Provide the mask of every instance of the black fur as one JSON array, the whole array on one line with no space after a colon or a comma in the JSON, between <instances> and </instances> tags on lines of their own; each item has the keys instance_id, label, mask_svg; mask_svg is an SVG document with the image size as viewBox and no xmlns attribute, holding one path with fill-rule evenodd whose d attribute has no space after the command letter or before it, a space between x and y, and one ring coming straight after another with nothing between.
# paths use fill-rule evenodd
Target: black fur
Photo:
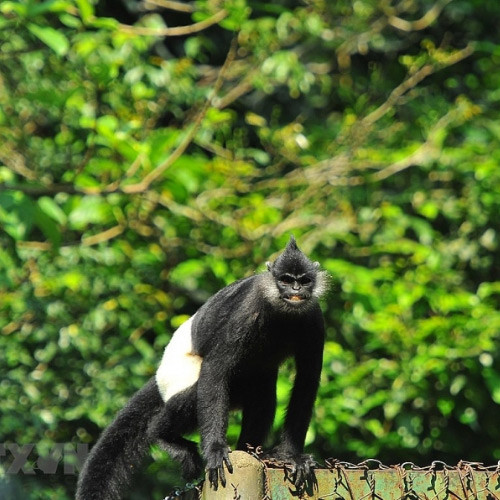
<instances>
[{"instance_id":1,"label":"black fur","mask_svg":"<svg viewBox=\"0 0 500 500\"><path fill-rule=\"evenodd\" d=\"M155 379L153 378L133 396L102 435L92 450L84 465L79 477L76 499L80 500L115 499L120 499L123 490L140 460L149 450L150 441L145 438L150 420L158 415L162 407L163 402L158 391Z\"/></svg>"},{"instance_id":2,"label":"black fur","mask_svg":"<svg viewBox=\"0 0 500 500\"><path fill-rule=\"evenodd\" d=\"M195 444L181 437L198 426L201 436L201 447L210 483L214 489L226 483L223 464L232 472L226 436L229 409L240 407L243 411L242 429L236 448L245 450L248 444L255 446L262 445L273 423L276 406L276 381L278 368L284 359L291 356L295 358L297 373L286 416L280 444L269 453L272 457L292 463L296 485L302 483L311 472L312 461L308 455L302 455L305 437L311 416L320 376L324 336L323 319L317 298L324 291L324 274L298 248L292 236L284 252L273 264L268 264L268 271L236 282L219 291L202 306L194 318L191 333L194 352L202 358L200 376L195 384L163 403L154 378L136 394L103 434L92 450L79 478L77 500L107 500L118 499L131 474L151 443L157 442L182 464L183 475L188 481L199 477L202 471L202 462Z\"/></svg>"}]
</instances>

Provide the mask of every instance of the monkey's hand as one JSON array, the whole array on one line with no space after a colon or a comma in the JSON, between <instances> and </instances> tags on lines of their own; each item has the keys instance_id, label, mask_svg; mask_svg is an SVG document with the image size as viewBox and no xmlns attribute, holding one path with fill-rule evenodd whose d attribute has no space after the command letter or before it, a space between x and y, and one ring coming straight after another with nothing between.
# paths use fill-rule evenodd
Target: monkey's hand
<instances>
[{"instance_id":1,"label":"monkey's hand","mask_svg":"<svg viewBox=\"0 0 500 500\"><path fill-rule=\"evenodd\" d=\"M308 454L292 453L294 452L282 450L279 446L268 452L263 454L263 458L273 461L281 462L285 469L289 478L298 490L304 489L308 484L314 484L315 482L314 468L318 466L312 455Z\"/></svg>"},{"instance_id":2,"label":"monkey's hand","mask_svg":"<svg viewBox=\"0 0 500 500\"><path fill-rule=\"evenodd\" d=\"M207 455L207 462L206 469L210 485L214 490L218 490L219 480L224 488L226 485L226 479L224 469L224 463L229 473L233 473L233 469L228 453L229 449L226 443L222 445L213 445L210 451Z\"/></svg>"}]
</instances>

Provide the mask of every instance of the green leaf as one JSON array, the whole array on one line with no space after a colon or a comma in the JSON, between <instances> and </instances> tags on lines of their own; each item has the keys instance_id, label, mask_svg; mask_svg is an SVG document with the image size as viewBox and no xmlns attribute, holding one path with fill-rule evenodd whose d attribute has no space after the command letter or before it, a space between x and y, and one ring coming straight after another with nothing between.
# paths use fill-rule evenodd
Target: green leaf
<instances>
[{"instance_id":1,"label":"green leaf","mask_svg":"<svg viewBox=\"0 0 500 500\"><path fill-rule=\"evenodd\" d=\"M113 138L115 132L119 124L117 118L111 115L100 116L96 121L96 128L98 133L108 138Z\"/></svg>"},{"instance_id":2,"label":"green leaf","mask_svg":"<svg viewBox=\"0 0 500 500\"><path fill-rule=\"evenodd\" d=\"M0 194L0 227L8 234L17 241L25 239L32 227L35 221L35 215L36 207L32 200L20 192L5 192Z\"/></svg>"},{"instance_id":3,"label":"green leaf","mask_svg":"<svg viewBox=\"0 0 500 500\"><path fill-rule=\"evenodd\" d=\"M86 23L94 17L94 8L92 4L87 0L76 0L76 3L79 9L81 16L82 20Z\"/></svg>"},{"instance_id":4,"label":"green leaf","mask_svg":"<svg viewBox=\"0 0 500 500\"><path fill-rule=\"evenodd\" d=\"M112 213L109 205L104 199L98 196L84 196L69 215L69 220L72 226L77 229L82 229L91 224L104 224L108 222L112 219Z\"/></svg>"},{"instance_id":5,"label":"green leaf","mask_svg":"<svg viewBox=\"0 0 500 500\"><path fill-rule=\"evenodd\" d=\"M50 240L55 248L57 248L61 245L62 236L58 226L40 207L36 207L34 214L34 220L36 225L42 232L46 238Z\"/></svg>"},{"instance_id":6,"label":"green leaf","mask_svg":"<svg viewBox=\"0 0 500 500\"><path fill-rule=\"evenodd\" d=\"M35 24L31 23L28 24L28 28L31 32L33 34L49 47L60 56L64 55L68 52L69 46L69 42L65 35L60 31L56 30L53 28L46 26L39 26Z\"/></svg>"},{"instance_id":7,"label":"green leaf","mask_svg":"<svg viewBox=\"0 0 500 500\"><path fill-rule=\"evenodd\" d=\"M196 290L199 284L199 280L203 275L206 269L205 263L201 260L191 259L183 262L173 269L170 278L171 282L190 289Z\"/></svg>"},{"instance_id":8,"label":"green leaf","mask_svg":"<svg viewBox=\"0 0 500 500\"><path fill-rule=\"evenodd\" d=\"M27 14L29 17L33 17L38 16L47 12L66 12L73 7L72 3L68 1L58 0L50 0L45 2L30 2L28 6Z\"/></svg>"},{"instance_id":9,"label":"green leaf","mask_svg":"<svg viewBox=\"0 0 500 500\"><path fill-rule=\"evenodd\" d=\"M111 31L116 29L119 25L120 24L118 20L113 18L108 18L100 17L102 18L97 17L99 18L92 19L90 25L95 28L98 29L109 30Z\"/></svg>"},{"instance_id":10,"label":"green leaf","mask_svg":"<svg viewBox=\"0 0 500 500\"><path fill-rule=\"evenodd\" d=\"M50 217L55 221L62 225L66 224L67 220L67 216L57 203L51 198L47 197L41 197L38 201L38 205L45 214Z\"/></svg>"},{"instance_id":11,"label":"green leaf","mask_svg":"<svg viewBox=\"0 0 500 500\"><path fill-rule=\"evenodd\" d=\"M492 368L486 368L484 371L484 377L486 381L487 385L490 390L491 396L494 402L500 405L500 374Z\"/></svg>"},{"instance_id":12,"label":"green leaf","mask_svg":"<svg viewBox=\"0 0 500 500\"><path fill-rule=\"evenodd\" d=\"M69 14L61 14L59 17L60 21L65 25L70 28L78 28L82 26L81 20L78 18Z\"/></svg>"},{"instance_id":13,"label":"green leaf","mask_svg":"<svg viewBox=\"0 0 500 500\"><path fill-rule=\"evenodd\" d=\"M0 4L0 13L8 15L12 13L15 13L22 17L26 16L28 11L28 7L18 2L9 1L5 1Z\"/></svg>"}]
</instances>

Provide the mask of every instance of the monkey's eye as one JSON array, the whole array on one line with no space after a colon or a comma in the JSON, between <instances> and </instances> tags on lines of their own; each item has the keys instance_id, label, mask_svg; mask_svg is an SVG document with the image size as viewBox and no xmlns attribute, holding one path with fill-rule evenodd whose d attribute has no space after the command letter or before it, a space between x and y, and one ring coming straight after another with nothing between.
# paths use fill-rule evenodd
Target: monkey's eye
<instances>
[{"instance_id":1,"label":"monkey's eye","mask_svg":"<svg viewBox=\"0 0 500 500\"><path fill-rule=\"evenodd\" d=\"M298 281L301 285L308 285L312 283L312 280L308 277L306 276L302 276L304 277L299 278Z\"/></svg>"},{"instance_id":2,"label":"monkey's eye","mask_svg":"<svg viewBox=\"0 0 500 500\"><path fill-rule=\"evenodd\" d=\"M287 284L292 284L295 280L292 276L288 275L283 275L279 277L279 281L282 283Z\"/></svg>"}]
</instances>

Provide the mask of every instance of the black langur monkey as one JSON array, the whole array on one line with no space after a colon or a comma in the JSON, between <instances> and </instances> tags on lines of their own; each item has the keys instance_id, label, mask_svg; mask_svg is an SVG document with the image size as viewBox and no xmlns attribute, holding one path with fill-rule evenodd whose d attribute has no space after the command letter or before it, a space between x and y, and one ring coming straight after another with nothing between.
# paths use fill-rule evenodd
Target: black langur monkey
<instances>
[{"instance_id":1,"label":"black langur monkey","mask_svg":"<svg viewBox=\"0 0 500 500\"><path fill-rule=\"evenodd\" d=\"M201 438L201 448L211 486L215 489L226 483L223 465L232 473L226 435L229 411L234 408L243 409L242 426L237 448L245 450L248 444L255 446L262 445L273 423L276 406L276 383L279 365L288 357L295 357L296 376L287 411L280 443L267 455L291 464L296 485L300 486L311 476L313 463L311 455L303 455L304 443L320 378L324 338L324 323L318 300L326 287L326 274L300 251L292 235L283 253L272 263L267 263L268 271L238 281L224 288L214 295L187 321L176 331L166 348L155 377L136 393L103 433L89 455L80 474L76 496L77 500L118 500L132 473L153 442L157 443L182 464L182 474L186 480L194 480L202 474L203 463L195 444L182 436L199 427Z\"/></svg>"}]
</instances>

